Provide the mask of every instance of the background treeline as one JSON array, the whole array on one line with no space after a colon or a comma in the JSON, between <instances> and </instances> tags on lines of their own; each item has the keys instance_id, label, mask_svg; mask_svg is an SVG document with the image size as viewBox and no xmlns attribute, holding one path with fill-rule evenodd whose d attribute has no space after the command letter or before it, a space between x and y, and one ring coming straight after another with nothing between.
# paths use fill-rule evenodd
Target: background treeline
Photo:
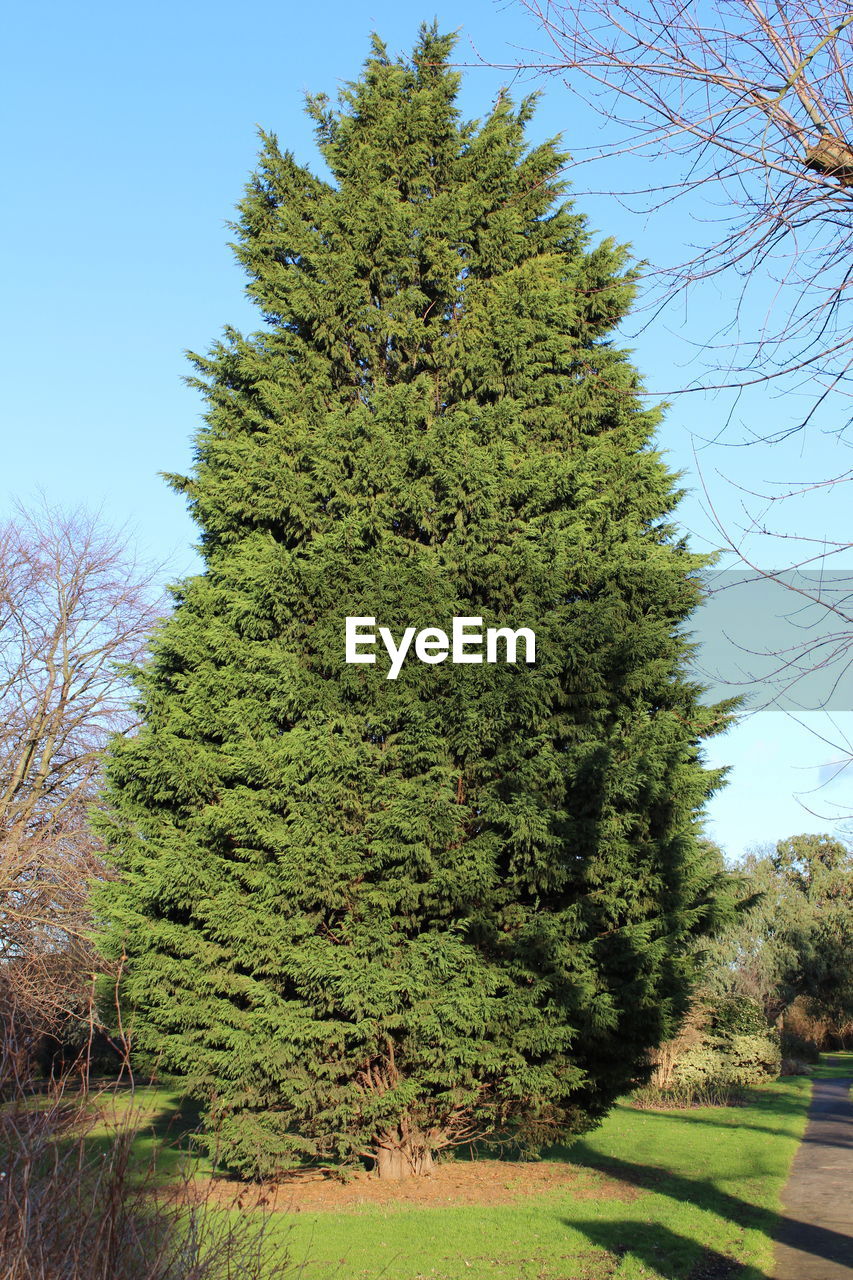
<instances>
[{"instance_id":1,"label":"background treeline","mask_svg":"<svg viewBox=\"0 0 853 1280\"><path fill-rule=\"evenodd\" d=\"M850 1047L853 1042L853 853L846 843L828 835L800 834L749 852L736 869L739 904L734 922L706 943L703 974L680 1032L654 1054L655 1067L649 1084L639 1090L638 1099L647 1103L726 1102L738 1097L745 1087L776 1075L806 1072L821 1050Z\"/></svg>"}]
</instances>

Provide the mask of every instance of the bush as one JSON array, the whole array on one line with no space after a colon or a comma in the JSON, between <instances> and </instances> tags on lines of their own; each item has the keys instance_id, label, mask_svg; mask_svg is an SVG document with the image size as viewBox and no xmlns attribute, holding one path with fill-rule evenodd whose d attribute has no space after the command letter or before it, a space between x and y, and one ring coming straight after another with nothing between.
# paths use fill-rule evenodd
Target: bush
<instances>
[{"instance_id":1,"label":"bush","mask_svg":"<svg viewBox=\"0 0 853 1280\"><path fill-rule=\"evenodd\" d=\"M698 1089L719 1087L742 1090L778 1076L781 1063L781 1054L778 1039L771 1031L762 1035L750 1034L737 1034L729 1036L711 1036L701 1045L687 1051L675 1065L672 1082L678 1087Z\"/></svg>"},{"instance_id":2,"label":"bush","mask_svg":"<svg viewBox=\"0 0 853 1280\"><path fill-rule=\"evenodd\" d=\"M781 1065L781 1053L778 1035L765 1027L763 1034L736 1034L724 1041L722 1051L725 1067L735 1084L744 1087L753 1086L778 1077Z\"/></svg>"},{"instance_id":3,"label":"bush","mask_svg":"<svg viewBox=\"0 0 853 1280\"><path fill-rule=\"evenodd\" d=\"M717 999L710 1012L710 1023L713 1030L720 1035L754 1035L765 1036L768 1028L767 1019L759 1002L751 997L733 993Z\"/></svg>"},{"instance_id":4,"label":"bush","mask_svg":"<svg viewBox=\"0 0 853 1280\"><path fill-rule=\"evenodd\" d=\"M845 1050L853 1046L853 1020L849 1021L828 1015L807 998L799 997L789 1007L784 1014L783 1034L786 1056L807 1056L811 1060L817 1060L815 1056L821 1051Z\"/></svg>"},{"instance_id":5,"label":"bush","mask_svg":"<svg viewBox=\"0 0 853 1280\"><path fill-rule=\"evenodd\" d=\"M791 1058L783 1057L780 1070L780 1075L785 1076L796 1076L800 1075L809 1076L813 1075L815 1070L814 1065L799 1058Z\"/></svg>"},{"instance_id":6,"label":"bush","mask_svg":"<svg viewBox=\"0 0 853 1280\"><path fill-rule=\"evenodd\" d=\"M657 1051L654 1070L650 1082L634 1092L635 1103L640 1106L728 1105L738 1100L748 1088L779 1076L782 1058L778 1034L769 1028L757 1003L745 997L733 996L712 1007L696 1001L678 1035Z\"/></svg>"}]
</instances>

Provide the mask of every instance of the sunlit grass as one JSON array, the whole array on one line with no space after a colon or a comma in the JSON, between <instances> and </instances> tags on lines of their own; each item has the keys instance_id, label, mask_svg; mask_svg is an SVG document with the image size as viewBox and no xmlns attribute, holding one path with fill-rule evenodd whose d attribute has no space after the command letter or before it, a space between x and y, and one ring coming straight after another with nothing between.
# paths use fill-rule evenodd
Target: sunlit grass
<instances>
[{"instance_id":1,"label":"sunlit grass","mask_svg":"<svg viewBox=\"0 0 853 1280\"><path fill-rule=\"evenodd\" d=\"M741 1280L768 1280L771 1274L773 1230L780 1193L805 1124L810 1085L805 1078L789 1078L756 1091L748 1106L673 1112L637 1111L626 1102L615 1109L600 1129L555 1156L622 1180L633 1199L576 1199L565 1189L513 1205L430 1209L373 1207L350 1213L303 1213L282 1216L281 1229L288 1229L291 1259L302 1263L305 1278L339 1275L354 1280L386 1276L391 1280L598 1280L678 1280L724 1273L727 1263L742 1264Z\"/></svg>"},{"instance_id":2,"label":"sunlit grass","mask_svg":"<svg viewBox=\"0 0 853 1280\"><path fill-rule=\"evenodd\" d=\"M608 1197L608 1180L599 1199L578 1198L565 1186L509 1204L450 1207L366 1206L339 1212L285 1212L275 1215L271 1238L286 1239L291 1259L305 1280L379 1280L590 1280L689 1280L725 1274L726 1264L740 1264L739 1280L768 1280L772 1274L772 1239L780 1193L804 1127L811 1086L808 1078L785 1078L752 1092L745 1106L669 1111L637 1110L627 1101L617 1106L600 1128L565 1149L549 1152L549 1159L599 1171L622 1184L619 1198ZM134 1161L142 1169L157 1152L158 1181L177 1169L196 1115L174 1089L145 1088L116 1096L92 1140L106 1140L109 1129L131 1109L138 1131ZM820 1067L820 1075L853 1074L853 1054L846 1054L847 1067ZM209 1162L201 1161L198 1172L209 1175Z\"/></svg>"},{"instance_id":3,"label":"sunlit grass","mask_svg":"<svg viewBox=\"0 0 853 1280\"><path fill-rule=\"evenodd\" d=\"M815 1071L815 1077L824 1079L841 1078L853 1078L853 1051L835 1051L823 1055L820 1062Z\"/></svg>"},{"instance_id":4,"label":"sunlit grass","mask_svg":"<svg viewBox=\"0 0 853 1280\"><path fill-rule=\"evenodd\" d=\"M88 1135L87 1144L96 1150L100 1145L106 1150L118 1129L129 1125L136 1130L129 1169L130 1176L144 1176L149 1184L167 1183L190 1160L195 1173L208 1177L213 1171L210 1161L190 1139L199 1124L200 1114L198 1104L184 1096L180 1089L161 1085L145 1085L132 1089L126 1086L113 1089L105 1088L94 1093L90 1105L96 1113L97 1118Z\"/></svg>"}]
</instances>

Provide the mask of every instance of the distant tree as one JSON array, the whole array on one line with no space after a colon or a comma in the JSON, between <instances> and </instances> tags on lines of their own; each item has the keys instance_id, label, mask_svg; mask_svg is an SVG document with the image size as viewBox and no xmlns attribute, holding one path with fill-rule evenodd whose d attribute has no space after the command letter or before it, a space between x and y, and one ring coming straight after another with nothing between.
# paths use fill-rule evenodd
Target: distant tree
<instances>
[{"instance_id":1,"label":"distant tree","mask_svg":"<svg viewBox=\"0 0 853 1280\"><path fill-rule=\"evenodd\" d=\"M35 1037L80 1011L93 966L88 899L90 880L104 872L99 845L88 825L88 811L98 795L100 753L111 733L128 724L126 664L139 659L155 616L149 575L138 566L125 542L83 512L64 514L45 506L21 510L0 529L0 1010L6 1050L17 1048L26 1058Z\"/></svg>"},{"instance_id":2,"label":"distant tree","mask_svg":"<svg viewBox=\"0 0 853 1280\"><path fill-rule=\"evenodd\" d=\"M369 1157L388 1178L426 1172L437 1150L484 1136L537 1146L594 1124L682 1013L692 980L694 939L712 923L720 874L696 839L702 806L721 776L701 765L700 741L726 724L726 710L704 706L687 675L683 625L700 597L701 557L690 553L669 520L679 494L652 441L658 414L640 408L638 375L609 336L633 295L624 252L609 241L591 248L583 219L561 200L563 156L552 142L527 150L523 133L533 106L500 98L482 124L459 121L451 38L425 27L410 62L392 60L376 38L361 81L344 89L337 111L322 96L308 100L331 181L313 176L265 134L259 167L240 206L236 249L267 327L249 338L232 331L197 365L208 408L191 478L174 477L200 525L204 572L185 582L139 681L143 731L116 743L109 766L111 816L102 829L121 877L102 893L108 955L126 957L123 988L140 1047L156 1050L206 1103L211 1145L228 1166L259 1177L308 1161L329 1166ZM454 616L536 631L536 663L406 662L393 680L387 666L344 663L345 616L374 617L398 638L406 626L449 628Z\"/></svg>"},{"instance_id":3,"label":"distant tree","mask_svg":"<svg viewBox=\"0 0 853 1280\"><path fill-rule=\"evenodd\" d=\"M706 944L702 987L709 1004L715 1007L732 995L752 1000L762 1008L768 1022L773 1023L798 994L792 979L797 961L796 948L790 937L790 930L795 921L799 929L805 914L792 886L786 884L772 865L772 849L749 852L737 867L740 888L739 909L726 928Z\"/></svg>"},{"instance_id":4,"label":"distant tree","mask_svg":"<svg viewBox=\"0 0 853 1280\"><path fill-rule=\"evenodd\" d=\"M713 1000L734 992L760 1002L770 1022L777 1019L799 998L818 1017L839 1028L853 1018L853 853L847 845L827 835L801 834L778 842L777 846L748 855L739 868L745 910L710 944L704 985Z\"/></svg>"},{"instance_id":5,"label":"distant tree","mask_svg":"<svg viewBox=\"0 0 853 1280\"><path fill-rule=\"evenodd\" d=\"M853 1019L853 851L844 843L827 835L803 834L778 842L773 865L785 882L793 887L806 908L805 924L790 931L797 950L797 968L792 976L800 994L806 998L814 1012L838 1028Z\"/></svg>"}]
</instances>

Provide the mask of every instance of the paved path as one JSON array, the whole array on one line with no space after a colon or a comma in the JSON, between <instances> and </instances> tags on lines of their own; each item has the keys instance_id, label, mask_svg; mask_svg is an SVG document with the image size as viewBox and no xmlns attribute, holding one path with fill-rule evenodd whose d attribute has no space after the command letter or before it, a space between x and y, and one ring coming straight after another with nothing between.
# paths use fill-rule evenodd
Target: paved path
<instances>
[{"instance_id":1,"label":"paved path","mask_svg":"<svg viewBox=\"0 0 853 1280\"><path fill-rule=\"evenodd\" d=\"M853 1106L850 1099L851 1079L815 1080L807 1130L794 1160L790 1178L782 1197L783 1215L777 1239L774 1280L853 1280Z\"/></svg>"}]
</instances>

